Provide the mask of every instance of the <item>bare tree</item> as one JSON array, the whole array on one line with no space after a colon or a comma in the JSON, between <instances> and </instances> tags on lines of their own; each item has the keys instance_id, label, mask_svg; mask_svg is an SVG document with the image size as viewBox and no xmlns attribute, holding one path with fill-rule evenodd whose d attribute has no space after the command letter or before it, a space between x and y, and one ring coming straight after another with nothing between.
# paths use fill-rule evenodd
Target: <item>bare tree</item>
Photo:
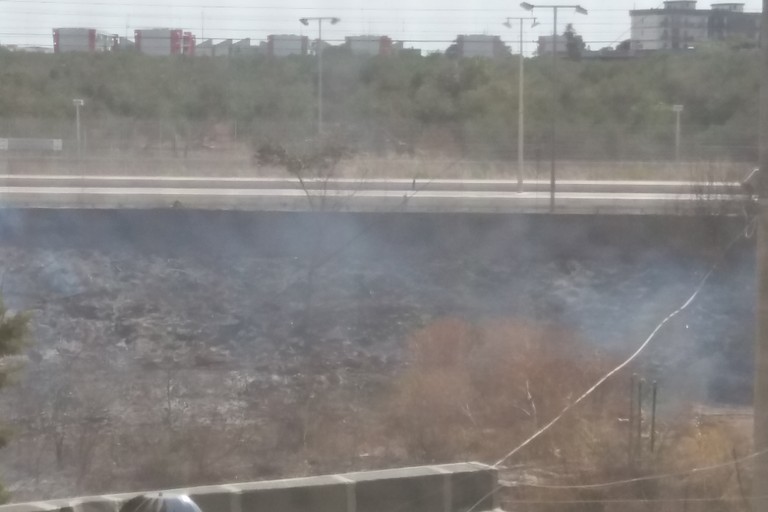
<instances>
[{"instance_id":1,"label":"bare tree","mask_svg":"<svg viewBox=\"0 0 768 512\"><path fill-rule=\"evenodd\" d=\"M329 186L336 173L340 162L350 154L350 150L343 145L326 141L312 142L302 150L289 150L280 145L266 144L258 149L256 157L259 165L282 168L297 179L307 199L312 216L309 237L309 247L305 278L305 288L303 292L303 318L298 327L299 332L305 333L312 321L313 309L313 299L315 292L317 273L329 250L327 239L327 228L324 215L336 210L336 203L329 200L330 196Z\"/></svg>"}]
</instances>

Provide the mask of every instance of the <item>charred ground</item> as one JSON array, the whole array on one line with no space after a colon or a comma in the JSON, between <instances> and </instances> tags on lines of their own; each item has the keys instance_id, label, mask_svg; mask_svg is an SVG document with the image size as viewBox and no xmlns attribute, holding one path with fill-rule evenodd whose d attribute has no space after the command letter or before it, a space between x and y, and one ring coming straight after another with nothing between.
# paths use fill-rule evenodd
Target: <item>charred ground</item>
<instances>
[{"instance_id":1,"label":"charred ground","mask_svg":"<svg viewBox=\"0 0 768 512\"><path fill-rule=\"evenodd\" d=\"M517 319L576 332L583 339L619 357L633 350L665 315L681 304L743 226L741 220L637 217L567 217L435 215L255 214L175 210L150 212L104 211L4 211L0 217L0 255L3 293L9 307L32 312L34 342L18 385L3 396L2 408L18 435L3 455L5 481L18 498L199 483L418 462L418 455L387 444L386 433L369 434L376 419L361 413L382 401L403 366L404 343L410 333L446 316L471 322L493 319ZM662 403L667 409L698 402L748 403L750 397L754 280L754 243L743 239L728 253L695 307L668 327L644 358L639 371L662 382ZM184 466L159 467L169 453L185 453ZM342 431L348 436L331 444L321 442L327 428Z\"/></svg>"}]
</instances>

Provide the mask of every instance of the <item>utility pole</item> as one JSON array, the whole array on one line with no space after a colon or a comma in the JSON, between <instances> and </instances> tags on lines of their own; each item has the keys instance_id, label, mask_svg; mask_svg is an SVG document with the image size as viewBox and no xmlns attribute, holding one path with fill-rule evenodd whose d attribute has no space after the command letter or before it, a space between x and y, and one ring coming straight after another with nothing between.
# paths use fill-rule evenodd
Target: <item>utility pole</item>
<instances>
[{"instance_id":1,"label":"utility pole","mask_svg":"<svg viewBox=\"0 0 768 512\"><path fill-rule=\"evenodd\" d=\"M81 107L83 107L85 103L83 99L74 99L73 102L76 112L76 131L77 151L77 155L79 159L81 157L82 149L81 125L80 112Z\"/></svg>"},{"instance_id":2,"label":"utility pole","mask_svg":"<svg viewBox=\"0 0 768 512\"><path fill-rule=\"evenodd\" d=\"M587 16L588 10L579 5L551 5L531 4L527 2L522 2L519 6L528 11L544 8L552 9L553 13L552 57L552 69L553 91L559 91L559 85L557 77L558 43L558 11L561 9L573 9L577 13ZM551 130L551 161L550 184L550 213L555 213L556 181L556 149L557 105L559 98L556 93L553 102L553 112Z\"/></svg>"},{"instance_id":3,"label":"utility pole","mask_svg":"<svg viewBox=\"0 0 768 512\"><path fill-rule=\"evenodd\" d=\"M538 25L536 18L508 18L504 24L507 28L512 28L512 21L519 21L519 49L520 53L519 58L519 84L518 107L518 192L523 192L524 171L525 121L524 68L525 70L524 51L524 20L532 20L532 28Z\"/></svg>"},{"instance_id":4,"label":"utility pole","mask_svg":"<svg viewBox=\"0 0 768 512\"><path fill-rule=\"evenodd\" d=\"M323 126L323 52L324 48L323 37L323 21L321 18L318 22L318 45L317 49L318 67L318 97L317 101L318 111L318 135L322 134Z\"/></svg>"},{"instance_id":5,"label":"utility pole","mask_svg":"<svg viewBox=\"0 0 768 512\"><path fill-rule=\"evenodd\" d=\"M684 105L677 104L673 105L672 109L676 116L675 137L675 157L676 163L679 163L681 158L681 115L684 109Z\"/></svg>"},{"instance_id":6,"label":"utility pole","mask_svg":"<svg viewBox=\"0 0 768 512\"><path fill-rule=\"evenodd\" d=\"M525 137L524 128L525 127L524 120L525 113L524 98L524 43L523 39L524 35L523 22L521 18L520 23L520 44L519 48L520 52L519 58L520 62L519 69L519 106L518 129L518 192L523 192L524 170L524 141Z\"/></svg>"},{"instance_id":7,"label":"utility pole","mask_svg":"<svg viewBox=\"0 0 768 512\"><path fill-rule=\"evenodd\" d=\"M757 177L758 209L758 288L757 324L755 346L754 387L754 419L753 442L755 454L759 454L754 460L754 468L752 488L752 512L763 512L768 510L768 453L764 453L768 448L768 0L763 0L763 8L761 24L761 68L759 145L760 161L760 171Z\"/></svg>"},{"instance_id":8,"label":"utility pole","mask_svg":"<svg viewBox=\"0 0 768 512\"><path fill-rule=\"evenodd\" d=\"M323 45L323 23L327 21L334 25L342 21L337 17L311 17L307 18L302 18L298 21L307 27L310 22L317 22L318 26L318 37L317 56L318 62L317 103L317 113L318 135L322 134L323 128Z\"/></svg>"}]
</instances>

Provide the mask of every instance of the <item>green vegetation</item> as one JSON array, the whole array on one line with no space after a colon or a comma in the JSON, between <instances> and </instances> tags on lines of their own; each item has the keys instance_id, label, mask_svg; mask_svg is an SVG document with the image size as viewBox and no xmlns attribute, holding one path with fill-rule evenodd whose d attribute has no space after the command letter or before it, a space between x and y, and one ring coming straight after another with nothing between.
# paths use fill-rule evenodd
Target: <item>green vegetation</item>
<instances>
[{"instance_id":1,"label":"green vegetation","mask_svg":"<svg viewBox=\"0 0 768 512\"><path fill-rule=\"evenodd\" d=\"M2 52L0 56L0 136L71 136L72 98L85 98L91 148L101 140L121 140L126 146L142 137L181 139L192 145L202 144L214 125L228 125L237 140L256 145L274 141L303 140L314 133L316 66L313 58L153 58L133 54L85 55L38 55ZM529 158L548 158L552 118L558 121L558 151L561 157L599 159L666 159L673 154L674 115L669 106L684 103L684 155L692 159L734 159L744 161L755 159L758 81L756 51L710 48L690 54L666 55L627 61L562 60L553 81L550 59L528 59L526 72ZM454 154L484 158L514 158L517 120L517 61L514 55L502 60L454 60L443 55L361 58L329 50L325 68L328 128L361 151Z\"/></svg>"},{"instance_id":2,"label":"green vegetation","mask_svg":"<svg viewBox=\"0 0 768 512\"><path fill-rule=\"evenodd\" d=\"M0 389L8 385L15 370L18 370L17 365L8 362L8 357L18 355L25 345L29 317L21 314L10 315L0 300ZM0 430L0 448L4 447L7 443L8 433ZM0 504L7 501L8 495L0 485Z\"/></svg>"}]
</instances>

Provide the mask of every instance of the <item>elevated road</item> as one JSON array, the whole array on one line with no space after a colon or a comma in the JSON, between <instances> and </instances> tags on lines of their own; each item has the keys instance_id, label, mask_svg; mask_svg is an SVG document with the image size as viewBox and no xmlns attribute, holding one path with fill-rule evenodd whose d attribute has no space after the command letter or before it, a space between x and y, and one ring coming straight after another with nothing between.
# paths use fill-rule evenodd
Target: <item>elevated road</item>
<instances>
[{"instance_id":1,"label":"elevated road","mask_svg":"<svg viewBox=\"0 0 768 512\"><path fill-rule=\"evenodd\" d=\"M472 213L549 213L549 182L527 181L520 193L516 181L494 180L358 180L344 179L300 181L294 178L140 177L116 176L44 176L0 175L0 208L137 209L156 209L177 208L215 210L278 211ZM739 183L707 183L652 181L565 181L558 183L555 214L741 215L752 199Z\"/></svg>"}]
</instances>

